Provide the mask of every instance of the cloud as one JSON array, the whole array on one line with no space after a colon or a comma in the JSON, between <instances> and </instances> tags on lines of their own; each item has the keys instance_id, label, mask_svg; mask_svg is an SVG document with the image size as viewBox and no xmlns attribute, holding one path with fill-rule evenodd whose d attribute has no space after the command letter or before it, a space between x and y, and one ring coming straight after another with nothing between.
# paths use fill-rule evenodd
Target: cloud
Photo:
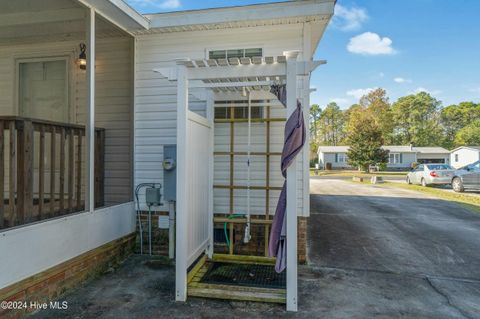
<instances>
[{"instance_id":1,"label":"cloud","mask_svg":"<svg viewBox=\"0 0 480 319\"><path fill-rule=\"evenodd\" d=\"M349 99L345 98L337 97L333 97L335 98L330 98L330 102L334 102L340 105L343 105L348 103L349 101Z\"/></svg>"},{"instance_id":2,"label":"cloud","mask_svg":"<svg viewBox=\"0 0 480 319\"><path fill-rule=\"evenodd\" d=\"M346 92L347 95L352 96L357 99L359 99L363 96L375 90L375 88L366 88L362 89L353 89Z\"/></svg>"},{"instance_id":3,"label":"cloud","mask_svg":"<svg viewBox=\"0 0 480 319\"><path fill-rule=\"evenodd\" d=\"M443 92L439 90L429 90L423 87L418 87L412 92L409 93L417 94L421 92L423 92L427 93L431 95L437 95Z\"/></svg>"},{"instance_id":4,"label":"cloud","mask_svg":"<svg viewBox=\"0 0 480 319\"><path fill-rule=\"evenodd\" d=\"M480 95L480 87L476 87L478 88L473 88L469 89L469 92L475 93L479 93Z\"/></svg>"},{"instance_id":5,"label":"cloud","mask_svg":"<svg viewBox=\"0 0 480 319\"><path fill-rule=\"evenodd\" d=\"M381 72L377 75L381 78L382 78L386 75L382 72Z\"/></svg>"},{"instance_id":6,"label":"cloud","mask_svg":"<svg viewBox=\"0 0 480 319\"><path fill-rule=\"evenodd\" d=\"M348 8L337 4L335 7L335 12L333 22L338 28L343 31L354 31L360 29L363 23L368 19L368 15L366 10L362 8Z\"/></svg>"},{"instance_id":7,"label":"cloud","mask_svg":"<svg viewBox=\"0 0 480 319\"><path fill-rule=\"evenodd\" d=\"M386 55L395 54L396 52L392 45L392 40L387 37L380 37L378 34L370 32L366 32L351 38L347 46L348 51L353 53L365 55Z\"/></svg>"},{"instance_id":8,"label":"cloud","mask_svg":"<svg viewBox=\"0 0 480 319\"><path fill-rule=\"evenodd\" d=\"M395 81L393 82L400 83L411 83L412 81L413 80L403 78L401 77L397 77L393 79Z\"/></svg>"},{"instance_id":9,"label":"cloud","mask_svg":"<svg viewBox=\"0 0 480 319\"><path fill-rule=\"evenodd\" d=\"M182 6L180 0L165 0L161 1L151 0L131 0L129 1L133 6L137 6L145 8L146 7L155 7L161 9L176 9Z\"/></svg>"}]
</instances>

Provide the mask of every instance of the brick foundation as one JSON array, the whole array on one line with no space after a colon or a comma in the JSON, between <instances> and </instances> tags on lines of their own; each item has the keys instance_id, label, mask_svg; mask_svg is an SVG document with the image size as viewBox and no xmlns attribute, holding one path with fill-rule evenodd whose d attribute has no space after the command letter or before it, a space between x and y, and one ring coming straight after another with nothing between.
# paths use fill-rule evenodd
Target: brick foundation
<instances>
[{"instance_id":1,"label":"brick foundation","mask_svg":"<svg viewBox=\"0 0 480 319\"><path fill-rule=\"evenodd\" d=\"M235 254L247 255L264 256L265 254L265 225L251 225L251 241L247 244L243 244L244 229L244 225L240 224L235 224L234 227L235 232L234 251ZM298 246L297 250L298 254L298 261L301 265L306 262L306 235L307 217L298 217ZM216 241L214 249L215 253L228 253L228 248L225 241ZM223 229L223 224L215 224L215 229ZM263 216L252 216L252 218L259 219L263 219Z\"/></svg>"},{"instance_id":2,"label":"brick foundation","mask_svg":"<svg viewBox=\"0 0 480 319\"><path fill-rule=\"evenodd\" d=\"M169 229L159 229L158 222L159 216L168 216L168 212L155 211L151 213L152 239L152 255L168 256L169 233ZM142 212L140 215L142 225L143 245L143 254L149 254L148 231L148 212ZM138 216L136 216L137 224L136 242L135 249L135 253L140 253L140 240L138 222Z\"/></svg>"},{"instance_id":3,"label":"brick foundation","mask_svg":"<svg viewBox=\"0 0 480 319\"><path fill-rule=\"evenodd\" d=\"M0 301L18 301L27 302L27 306L32 302L45 302L56 301L69 290L79 286L89 280L103 273L110 268L118 264L132 253L136 235L132 234L111 242L78 256L58 265L2 289L0 289ZM19 318L23 317L34 309L20 310L4 310L0 309L0 317L8 319Z\"/></svg>"},{"instance_id":4,"label":"brick foundation","mask_svg":"<svg viewBox=\"0 0 480 319\"><path fill-rule=\"evenodd\" d=\"M235 231L234 254L265 256L265 225L251 225L251 234L252 238L248 244L243 244L244 229L244 225L240 224L234 224ZM152 213L152 254L157 255L168 256L168 229L158 229L158 216L168 216L168 212L163 212L157 211ZM298 217L298 259L301 264L306 263L306 241L307 217ZM143 230L143 253L148 255L148 212L143 212L140 214ZM224 239L223 240L214 242L214 253L228 253L228 248ZM137 234L135 252L140 253L140 237L138 234L138 215L137 218ZM213 226L217 229L223 229L223 224L218 223ZM252 215L252 218L263 220L264 216L256 216ZM220 217L225 215L215 215Z\"/></svg>"},{"instance_id":5,"label":"brick foundation","mask_svg":"<svg viewBox=\"0 0 480 319\"><path fill-rule=\"evenodd\" d=\"M298 239L297 246L298 262L301 264L305 264L307 260L307 222L308 218L306 217L298 217Z\"/></svg>"}]
</instances>

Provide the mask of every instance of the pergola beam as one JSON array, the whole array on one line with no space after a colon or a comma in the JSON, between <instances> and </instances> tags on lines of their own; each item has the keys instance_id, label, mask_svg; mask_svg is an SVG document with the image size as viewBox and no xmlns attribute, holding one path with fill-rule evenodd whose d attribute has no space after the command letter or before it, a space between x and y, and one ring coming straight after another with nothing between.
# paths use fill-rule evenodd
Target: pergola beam
<instances>
[{"instance_id":1,"label":"pergola beam","mask_svg":"<svg viewBox=\"0 0 480 319\"><path fill-rule=\"evenodd\" d=\"M245 82L231 82L209 83L192 83L190 86L191 89L196 88L219 88L224 87L222 88L242 87L263 86L269 86L274 84L278 84L274 81L249 81Z\"/></svg>"},{"instance_id":2,"label":"pergola beam","mask_svg":"<svg viewBox=\"0 0 480 319\"><path fill-rule=\"evenodd\" d=\"M221 79L232 78L255 77L264 76L271 77L285 75L286 71L286 65L282 63L278 63L270 65L235 65L204 68L187 68L189 80L206 80Z\"/></svg>"},{"instance_id":3,"label":"pergola beam","mask_svg":"<svg viewBox=\"0 0 480 319\"><path fill-rule=\"evenodd\" d=\"M237 65L223 65L208 67L186 67L189 80L214 80L238 78L264 78L268 77L271 78L285 76L286 72L286 63L278 63L252 64L245 65L241 64ZM312 61L296 62L296 75L308 75L315 70L318 66L326 63L325 59L317 61ZM155 72L160 73L171 81L177 80L176 75L176 69L170 67L168 68L157 68L152 70ZM184 64L191 61L182 61L182 64ZM259 81L251 81L255 83Z\"/></svg>"}]
</instances>

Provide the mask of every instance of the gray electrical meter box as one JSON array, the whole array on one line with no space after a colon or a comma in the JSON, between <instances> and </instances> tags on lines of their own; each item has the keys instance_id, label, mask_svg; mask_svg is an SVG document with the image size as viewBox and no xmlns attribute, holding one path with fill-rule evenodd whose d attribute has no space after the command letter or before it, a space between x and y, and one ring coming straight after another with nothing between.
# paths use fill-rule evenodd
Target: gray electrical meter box
<instances>
[{"instance_id":1,"label":"gray electrical meter box","mask_svg":"<svg viewBox=\"0 0 480 319\"><path fill-rule=\"evenodd\" d=\"M164 159L162 164L164 172L164 201L176 201L176 165L177 161L176 152L176 145L164 145Z\"/></svg>"}]
</instances>

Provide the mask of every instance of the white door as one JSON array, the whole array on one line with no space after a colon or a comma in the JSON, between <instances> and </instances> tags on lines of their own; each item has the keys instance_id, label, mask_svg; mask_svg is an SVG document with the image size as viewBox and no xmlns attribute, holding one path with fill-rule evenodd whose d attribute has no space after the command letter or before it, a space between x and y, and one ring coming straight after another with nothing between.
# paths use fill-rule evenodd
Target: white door
<instances>
[{"instance_id":1,"label":"white door","mask_svg":"<svg viewBox=\"0 0 480 319\"><path fill-rule=\"evenodd\" d=\"M31 118L67 123L69 122L68 88L67 59L59 59L59 60L32 62L19 62L19 112L20 116Z\"/></svg>"}]
</instances>

